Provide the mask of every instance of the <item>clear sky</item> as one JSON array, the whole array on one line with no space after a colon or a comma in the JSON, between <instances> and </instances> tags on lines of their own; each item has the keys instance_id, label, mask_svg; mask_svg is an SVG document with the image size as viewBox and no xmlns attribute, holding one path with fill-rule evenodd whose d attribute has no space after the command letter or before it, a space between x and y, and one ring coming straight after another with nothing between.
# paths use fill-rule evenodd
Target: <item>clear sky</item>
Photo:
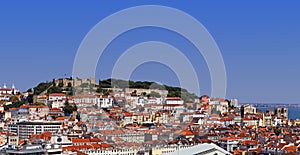
<instances>
[{"instance_id":1,"label":"clear sky","mask_svg":"<svg viewBox=\"0 0 300 155\"><path fill-rule=\"evenodd\" d=\"M92 27L102 19L111 14L126 8L141 5L150 4L174 7L191 15L197 19L204 25L214 38L220 49L226 66L227 76L227 98L237 98L242 102L285 103L300 103L300 53L300 1L262 1L258 0L250 1L200 1L196 0L188 1L119 1L61 1L57 0L49 1L0 1L0 69L0 80L1 88L3 83L10 85L14 83L19 89L24 90L34 86L40 82L71 75L73 62L78 48L82 40ZM183 38L169 31L156 28L140 28L122 35L116 39L104 53L98 64L97 71L97 78L105 79L110 76L112 67L117 58L122 54L122 49L140 42L150 40L157 40L176 45L188 57L195 67L200 78L201 94L210 94L210 78L207 66L201 55L197 55L190 43ZM132 76L132 80L145 80L156 81L176 86L179 82L173 71L167 67L156 63L146 63L135 70Z\"/></svg>"}]
</instances>

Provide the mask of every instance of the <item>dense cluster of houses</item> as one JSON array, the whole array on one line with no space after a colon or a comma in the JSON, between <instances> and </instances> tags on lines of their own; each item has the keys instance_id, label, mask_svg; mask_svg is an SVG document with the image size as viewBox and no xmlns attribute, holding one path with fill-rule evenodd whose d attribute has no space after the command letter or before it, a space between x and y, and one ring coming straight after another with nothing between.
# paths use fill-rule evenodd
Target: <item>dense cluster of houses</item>
<instances>
[{"instance_id":1,"label":"dense cluster of houses","mask_svg":"<svg viewBox=\"0 0 300 155\"><path fill-rule=\"evenodd\" d=\"M97 154L101 155L120 154L148 154L157 155L170 153L196 147L199 154L257 154L261 153L282 154L298 154L300 149L299 120L288 120L288 108L278 108L264 112L259 111L251 104L240 105L236 99L228 100L217 98L211 98L205 95L195 101L186 103L179 97L168 97L164 95L160 97L147 96L140 94L134 94L130 92L114 91L106 95L102 93L68 95L63 93L52 93L48 95L36 96L36 104L24 104L17 108L4 109L4 105L9 103L12 96L18 93L15 88L9 89L0 89L0 94L8 94L9 100L1 97L0 112L0 150L4 150L9 154L22 154L30 152L38 153L45 152L49 154ZM64 112L64 108L67 103L76 106L77 110L68 116Z\"/></svg>"}]
</instances>

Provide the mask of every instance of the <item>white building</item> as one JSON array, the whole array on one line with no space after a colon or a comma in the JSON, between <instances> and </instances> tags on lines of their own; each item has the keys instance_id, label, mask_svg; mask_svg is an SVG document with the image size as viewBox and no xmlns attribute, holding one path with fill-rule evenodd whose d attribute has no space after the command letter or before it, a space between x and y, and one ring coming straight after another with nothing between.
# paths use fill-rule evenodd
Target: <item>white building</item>
<instances>
[{"instance_id":1,"label":"white building","mask_svg":"<svg viewBox=\"0 0 300 155\"><path fill-rule=\"evenodd\" d=\"M211 143L210 144L206 143L202 143L204 144L199 144L194 146L188 147L184 147L178 146L180 147L174 147L173 146L173 150L168 149L164 150L163 155L179 155L177 154L184 155L216 155L214 154L221 155L230 155L231 153L223 149L215 144ZM170 153L164 153L165 151L170 152L168 151L173 151ZM175 151L174 149L175 148Z\"/></svg>"},{"instance_id":2,"label":"white building","mask_svg":"<svg viewBox=\"0 0 300 155\"><path fill-rule=\"evenodd\" d=\"M153 98L148 98L148 104L157 104L157 99L152 97Z\"/></svg>"},{"instance_id":3,"label":"white building","mask_svg":"<svg viewBox=\"0 0 300 155\"><path fill-rule=\"evenodd\" d=\"M51 101L59 101L66 100L66 94L60 93L51 93L49 96L48 100Z\"/></svg>"},{"instance_id":4,"label":"white building","mask_svg":"<svg viewBox=\"0 0 300 155\"><path fill-rule=\"evenodd\" d=\"M51 132L52 134L57 133L61 128L62 130L62 122L56 121L43 121L38 120L34 121L27 121L19 122L15 124L9 124L9 131L14 132L16 132L19 137L19 139L28 139L31 134L40 134L44 132Z\"/></svg>"},{"instance_id":5,"label":"white building","mask_svg":"<svg viewBox=\"0 0 300 155\"><path fill-rule=\"evenodd\" d=\"M102 96L98 97L96 101L97 101L97 105L102 108L106 108L114 106L113 105L113 98L112 98L109 96Z\"/></svg>"},{"instance_id":6,"label":"white building","mask_svg":"<svg viewBox=\"0 0 300 155\"><path fill-rule=\"evenodd\" d=\"M41 96L38 96L37 98L37 102L43 103L47 104L47 96L45 95Z\"/></svg>"},{"instance_id":7,"label":"white building","mask_svg":"<svg viewBox=\"0 0 300 155\"><path fill-rule=\"evenodd\" d=\"M20 91L16 89L13 83L12 88L7 88L6 84L5 83L2 89L0 86L0 101L9 101L10 97L13 95L18 93Z\"/></svg>"},{"instance_id":8,"label":"white building","mask_svg":"<svg viewBox=\"0 0 300 155\"><path fill-rule=\"evenodd\" d=\"M78 95L74 96L72 100L74 102L72 103L79 104L95 104L97 103L96 98L94 95Z\"/></svg>"},{"instance_id":9,"label":"white building","mask_svg":"<svg viewBox=\"0 0 300 155\"><path fill-rule=\"evenodd\" d=\"M165 104L178 104L183 105L184 101L179 97L166 97L164 101Z\"/></svg>"},{"instance_id":10,"label":"white building","mask_svg":"<svg viewBox=\"0 0 300 155\"><path fill-rule=\"evenodd\" d=\"M238 99L231 99L230 104L234 107L238 107Z\"/></svg>"},{"instance_id":11,"label":"white building","mask_svg":"<svg viewBox=\"0 0 300 155\"><path fill-rule=\"evenodd\" d=\"M57 101L53 101L51 105L51 108L60 108L64 106L65 102Z\"/></svg>"},{"instance_id":12,"label":"white building","mask_svg":"<svg viewBox=\"0 0 300 155\"><path fill-rule=\"evenodd\" d=\"M237 138L222 138L221 141L220 146L224 149L230 152L232 152L236 149L238 148L238 143L239 143L241 139Z\"/></svg>"},{"instance_id":13,"label":"white building","mask_svg":"<svg viewBox=\"0 0 300 155\"><path fill-rule=\"evenodd\" d=\"M256 106L255 108L254 106L250 104L246 104L241 106L241 111L242 117L247 114L256 114L257 112Z\"/></svg>"},{"instance_id":14,"label":"white building","mask_svg":"<svg viewBox=\"0 0 300 155\"><path fill-rule=\"evenodd\" d=\"M137 155L137 154L139 150L140 149L124 148L122 149L115 149L99 150L92 150L94 149L83 150L82 152L89 155Z\"/></svg>"},{"instance_id":15,"label":"white building","mask_svg":"<svg viewBox=\"0 0 300 155\"><path fill-rule=\"evenodd\" d=\"M88 95L78 95L74 96L72 100L74 102L72 103L79 104L90 104L95 105L95 104L102 108L107 108L113 106L113 98L109 96L104 96Z\"/></svg>"},{"instance_id":16,"label":"white building","mask_svg":"<svg viewBox=\"0 0 300 155\"><path fill-rule=\"evenodd\" d=\"M13 83L11 88L7 88L6 84L4 84L2 89L0 86L0 94L10 94L8 95L16 94L20 91L16 89L14 84Z\"/></svg>"}]
</instances>

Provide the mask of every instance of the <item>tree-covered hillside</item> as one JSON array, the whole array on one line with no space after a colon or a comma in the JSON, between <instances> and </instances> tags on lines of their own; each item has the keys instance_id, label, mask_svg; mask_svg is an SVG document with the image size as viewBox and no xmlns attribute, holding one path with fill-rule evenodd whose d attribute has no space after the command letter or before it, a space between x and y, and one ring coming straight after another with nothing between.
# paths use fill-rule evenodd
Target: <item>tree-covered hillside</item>
<instances>
[{"instance_id":1,"label":"tree-covered hillside","mask_svg":"<svg viewBox=\"0 0 300 155\"><path fill-rule=\"evenodd\" d=\"M108 94L109 92L108 90L103 88L127 88L146 89L150 89L167 90L168 92L168 96L171 97L180 97L186 102L193 102L193 100L199 97L192 93L190 93L185 89L179 87L175 87L166 85L162 85L155 82L143 81L132 81L130 80L128 81L116 79L108 79L104 80L100 80L99 83L99 87L97 91L100 92L104 92L102 93ZM68 92L69 95L72 95L72 87L68 86L63 88L60 84L56 85L54 81L50 82L43 82L39 84L35 87L33 88L34 92L34 95L39 95L43 92L45 92L45 95L52 93ZM151 96L158 96L160 95L153 92L152 92ZM28 92L32 91L32 89L29 89Z\"/></svg>"},{"instance_id":2,"label":"tree-covered hillside","mask_svg":"<svg viewBox=\"0 0 300 155\"><path fill-rule=\"evenodd\" d=\"M168 96L171 97L180 97L186 102L193 102L194 100L195 99L199 97L194 94L190 93L185 89L179 87L175 87L166 85L161 85L157 83L153 82L145 81L137 81L135 82L130 80L128 81L116 79L108 79L104 80L100 80L99 83L99 89L108 88L127 88L146 89L151 89L168 90Z\"/></svg>"}]
</instances>

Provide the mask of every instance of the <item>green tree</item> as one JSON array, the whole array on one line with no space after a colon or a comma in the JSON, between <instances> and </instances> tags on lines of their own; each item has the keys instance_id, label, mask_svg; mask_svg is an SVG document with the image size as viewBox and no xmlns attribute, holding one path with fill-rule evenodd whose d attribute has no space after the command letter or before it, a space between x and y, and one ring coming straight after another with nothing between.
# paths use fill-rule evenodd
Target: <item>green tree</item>
<instances>
[{"instance_id":1,"label":"green tree","mask_svg":"<svg viewBox=\"0 0 300 155\"><path fill-rule=\"evenodd\" d=\"M19 100L19 98L18 97L14 95L15 96L11 96L10 99L11 102L18 102Z\"/></svg>"},{"instance_id":2,"label":"green tree","mask_svg":"<svg viewBox=\"0 0 300 155\"><path fill-rule=\"evenodd\" d=\"M170 97L180 97L181 96L179 92L174 92L170 91L172 92L168 92L167 96Z\"/></svg>"},{"instance_id":3,"label":"green tree","mask_svg":"<svg viewBox=\"0 0 300 155\"><path fill-rule=\"evenodd\" d=\"M111 79L109 79L105 80L99 81L99 87L102 88L111 88Z\"/></svg>"},{"instance_id":4,"label":"green tree","mask_svg":"<svg viewBox=\"0 0 300 155\"><path fill-rule=\"evenodd\" d=\"M154 82L144 81L135 81L137 82L131 81L129 79L129 81L114 79L107 79L105 80L99 81L99 88L109 88L113 87L120 88L124 88L129 86L130 88L145 89L154 89L165 90L165 89L169 92L167 96L172 97L180 97L186 102L193 102L195 98L199 98L194 94L189 93L186 89L183 89L179 87L174 87L165 85L161 85ZM111 84L113 83L114 85L112 86ZM147 94L150 96L152 95Z\"/></svg>"},{"instance_id":5,"label":"green tree","mask_svg":"<svg viewBox=\"0 0 300 155\"><path fill-rule=\"evenodd\" d=\"M55 119L59 117L54 115L50 117L53 117L51 118L55 120Z\"/></svg>"},{"instance_id":6,"label":"green tree","mask_svg":"<svg viewBox=\"0 0 300 155\"><path fill-rule=\"evenodd\" d=\"M68 87L72 87L72 83L70 81L67 86Z\"/></svg>"},{"instance_id":7,"label":"green tree","mask_svg":"<svg viewBox=\"0 0 300 155\"><path fill-rule=\"evenodd\" d=\"M101 93L103 93L103 95L107 95L106 96L110 94L111 91L112 93L112 90L99 88L96 90L96 92Z\"/></svg>"},{"instance_id":8,"label":"green tree","mask_svg":"<svg viewBox=\"0 0 300 155\"><path fill-rule=\"evenodd\" d=\"M11 108L18 108L25 103L20 101L19 102L15 102L11 104L7 105L5 105L3 106L5 110L9 110Z\"/></svg>"},{"instance_id":9,"label":"green tree","mask_svg":"<svg viewBox=\"0 0 300 155\"><path fill-rule=\"evenodd\" d=\"M39 84L37 84L39 85L33 88L34 92L34 95L38 95L49 88L49 87L53 86L53 83L51 82L43 82ZM28 92L32 92L31 88L30 90L29 88Z\"/></svg>"},{"instance_id":10,"label":"green tree","mask_svg":"<svg viewBox=\"0 0 300 155\"><path fill-rule=\"evenodd\" d=\"M69 116L74 112L72 111L77 111L77 108L75 104L74 106L68 103L66 103L66 104L63 108L63 109L65 116Z\"/></svg>"},{"instance_id":11,"label":"green tree","mask_svg":"<svg viewBox=\"0 0 300 155\"><path fill-rule=\"evenodd\" d=\"M152 89L156 89L163 90L167 89L162 85L158 84L154 82L153 82L150 87Z\"/></svg>"},{"instance_id":12,"label":"green tree","mask_svg":"<svg viewBox=\"0 0 300 155\"><path fill-rule=\"evenodd\" d=\"M98 104L94 104L93 107L93 108L98 109Z\"/></svg>"},{"instance_id":13,"label":"green tree","mask_svg":"<svg viewBox=\"0 0 300 155\"><path fill-rule=\"evenodd\" d=\"M62 88L63 86L64 88L64 83L62 82L61 81L58 85L58 87Z\"/></svg>"},{"instance_id":14,"label":"green tree","mask_svg":"<svg viewBox=\"0 0 300 155\"><path fill-rule=\"evenodd\" d=\"M55 86L54 86L50 88L49 88L47 92L48 95L52 93L62 93L63 90L59 87Z\"/></svg>"},{"instance_id":15,"label":"green tree","mask_svg":"<svg viewBox=\"0 0 300 155\"><path fill-rule=\"evenodd\" d=\"M150 93L151 98L152 97L160 98L161 96L158 92L152 91Z\"/></svg>"},{"instance_id":16,"label":"green tree","mask_svg":"<svg viewBox=\"0 0 300 155\"><path fill-rule=\"evenodd\" d=\"M34 95L33 94L29 94L26 99L27 102L29 103L33 103L33 97Z\"/></svg>"},{"instance_id":17,"label":"green tree","mask_svg":"<svg viewBox=\"0 0 300 155\"><path fill-rule=\"evenodd\" d=\"M41 105L45 105L45 103L40 102L38 102L36 103L34 104L38 106Z\"/></svg>"},{"instance_id":18,"label":"green tree","mask_svg":"<svg viewBox=\"0 0 300 155\"><path fill-rule=\"evenodd\" d=\"M33 91L32 92L33 88L29 88L27 91L28 93L32 93Z\"/></svg>"},{"instance_id":19,"label":"green tree","mask_svg":"<svg viewBox=\"0 0 300 155\"><path fill-rule=\"evenodd\" d=\"M281 134L281 128L278 126L276 126L274 130L275 135L278 136Z\"/></svg>"}]
</instances>

